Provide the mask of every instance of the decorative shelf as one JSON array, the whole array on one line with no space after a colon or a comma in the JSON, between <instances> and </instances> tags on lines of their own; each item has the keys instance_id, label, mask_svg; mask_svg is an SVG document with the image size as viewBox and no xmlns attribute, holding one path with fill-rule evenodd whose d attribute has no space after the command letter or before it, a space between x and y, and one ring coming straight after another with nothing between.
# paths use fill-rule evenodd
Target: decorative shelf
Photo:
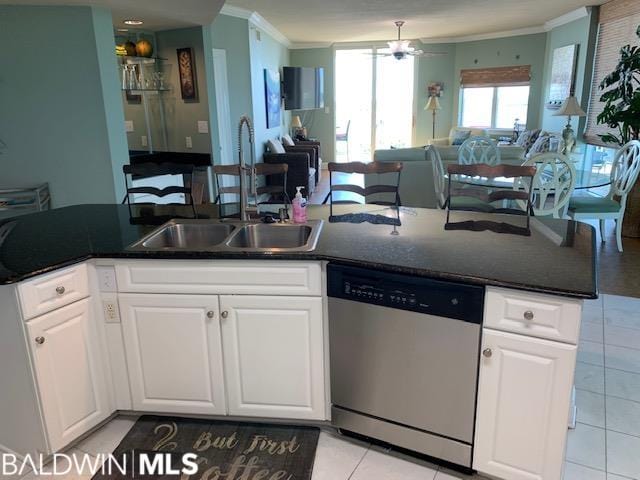
<instances>
[{"instance_id":1,"label":"decorative shelf","mask_svg":"<svg viewBox=\"0 0 640 480\"><path fill-rule=\"evenodd\" d=\"M157 61L167 61L166 58L152 56L152 57L131 56L127 55L115 55L119 58L130 62L131 63L154 63Z\"/></svg>"},{"instance_id":2,"label":"decorative shelf","mask_svg":"<svg viewBox=\"0 0 640 480\"><path fill-rule=\"evenodd\" d=\"M126 91L129 92L134 95L143 92L164 92L171 91L171 89L169 88L161 88L163 89L155 88L139 88L131 89L123 88L122 91Z\"/></svg>"}]
</instances>

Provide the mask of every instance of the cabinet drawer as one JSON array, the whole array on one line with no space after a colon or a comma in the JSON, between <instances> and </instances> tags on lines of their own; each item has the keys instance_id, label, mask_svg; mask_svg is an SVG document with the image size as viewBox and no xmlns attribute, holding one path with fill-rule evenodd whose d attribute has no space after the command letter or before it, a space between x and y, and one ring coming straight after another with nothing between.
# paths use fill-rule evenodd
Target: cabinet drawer
<instances>
[{"instance_id":1,"label":"cabinet drawer","mask_svg":"<svg viewBox=\"0 0 640 480\"><path fill-rule=\"evenodd\" d=\"M232 260L212 261L156 261L146 260L116 265L117 284L120 292L143 293L182 293L205 294L254 294L321 296L321 264L317 262Z\"/></svg>"},{"instance_id":2,"label":"cabinet drawer","mask_svg":"<svg viewBox=\"0 0 640 480\"><path fill-rule=\"evenodd\" d=\"M578 300L532 293L525 293L514 290L494 288L488 288L486 295L485 327L537 337L560 341L572 344L577 344L579 336L579 331L582 301Z\"/></svg>"},{"instance_id":3,"label":"cabinet drawer","mask_svg":"<svg viewBox=\"0 0 640 480\"><path fill-rule=\"evenodd\" d=\"M23 282L18 287L19 296L25 320L35 317L89 296L89 289L86 263L73 266Z\"/></svg>"}]
</instances>

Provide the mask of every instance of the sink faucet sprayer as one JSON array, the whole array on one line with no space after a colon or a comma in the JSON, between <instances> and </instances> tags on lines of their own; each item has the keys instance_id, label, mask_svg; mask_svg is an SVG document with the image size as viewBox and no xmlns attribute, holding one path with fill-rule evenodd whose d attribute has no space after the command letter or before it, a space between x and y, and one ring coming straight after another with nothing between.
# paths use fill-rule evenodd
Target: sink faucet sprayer
<instances>
[{"instance_id":1,"label":"sink faucet sprayer","mask_svg":"<svg viewBox=\"0 0 640 480\"><path fill-rule=\"evenodd\" d=\"M249 211L257 211L257 194L255 168L255 147L254 149L255 137L252 121L248 115L241 115L238 126L238 150L240 169L240 214L242 222L250 219ZM243 130L243 126L246 126L248 131L251 150L251 162L249 167L246 167L243 152L243 143L242 138ZM247 191L245 185L245 171L249 170L250 184L250 191L254 201L254 205L249 206L249 201Z\"/></svg>"}]
</instances>

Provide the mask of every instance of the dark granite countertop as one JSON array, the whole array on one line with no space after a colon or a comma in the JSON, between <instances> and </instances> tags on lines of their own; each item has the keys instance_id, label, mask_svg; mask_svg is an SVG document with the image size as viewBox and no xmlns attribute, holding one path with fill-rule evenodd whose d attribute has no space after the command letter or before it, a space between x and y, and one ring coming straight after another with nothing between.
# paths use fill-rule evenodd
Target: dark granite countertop
<instances>
[{"instance_id":1,"label":"dark granite countertop","mask_svg":"<svg viewBox=\"0 0 640 480\"><path fill-rule=\"evenodd\" d=\"M475 284L499 286L580 298L595 298L597 294L597 276L595 264L595 233L591 226L570 221L532 218L531 236L484 232L444 230L445 212L437 210L402 208L398 235L391 235L393 226L364 223L332 223L327 221L329 212L326 206L309 206L309 217L326 219L315 251L306 253L184 252L148 252L130 251L125 248L151 231L156 226L131 224L127 207L122 205L78 205L7 219L0 222L0 284L10 284L58 268L92 258L172 258L177 259L238 258L308 260L323 260ZM457 220L497 218L478 213L456 212ZM375 211L384 207L348 205L349 211ZM211 217L216 217L217 207L199 208Z\"/></svg>"}]
</instances>

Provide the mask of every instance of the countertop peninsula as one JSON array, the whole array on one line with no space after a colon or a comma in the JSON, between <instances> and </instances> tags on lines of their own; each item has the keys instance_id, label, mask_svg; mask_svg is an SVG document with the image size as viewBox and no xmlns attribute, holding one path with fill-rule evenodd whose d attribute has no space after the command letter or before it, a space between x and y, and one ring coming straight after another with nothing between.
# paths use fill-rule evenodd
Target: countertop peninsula
<instances>
[{"instance_id":1,"label":"countertop peninsula","mask_svg":"<svg viewBox=\"0 0 640 480\"><path fill-rule=\"evenodd\" d=\"M313 252L253 253L244 252L158 251L149 252L131 251L126 248L158 226L132 223L127 205L97 204L72 206L1 220L0 225L0 284L11 284L42 273L92 258L233 259L251 258L260 259L321 260L480 285L490 285L579 298L595 298L597 294L595 232L591 226L574 221L532 218L530 236L480 231L444 230L445 211L401 207L398 234L392 236L393 226L382 224L330 222L328 206L309 206L309 218L325 220L317 247ZM500 218L472 212L455 212L458 220ZM379 212L385 207L348 205L349 211L364 212ZM197 210L213 219L217 216L218 208L212 205Z\"/></svg>"}]
</instances>

